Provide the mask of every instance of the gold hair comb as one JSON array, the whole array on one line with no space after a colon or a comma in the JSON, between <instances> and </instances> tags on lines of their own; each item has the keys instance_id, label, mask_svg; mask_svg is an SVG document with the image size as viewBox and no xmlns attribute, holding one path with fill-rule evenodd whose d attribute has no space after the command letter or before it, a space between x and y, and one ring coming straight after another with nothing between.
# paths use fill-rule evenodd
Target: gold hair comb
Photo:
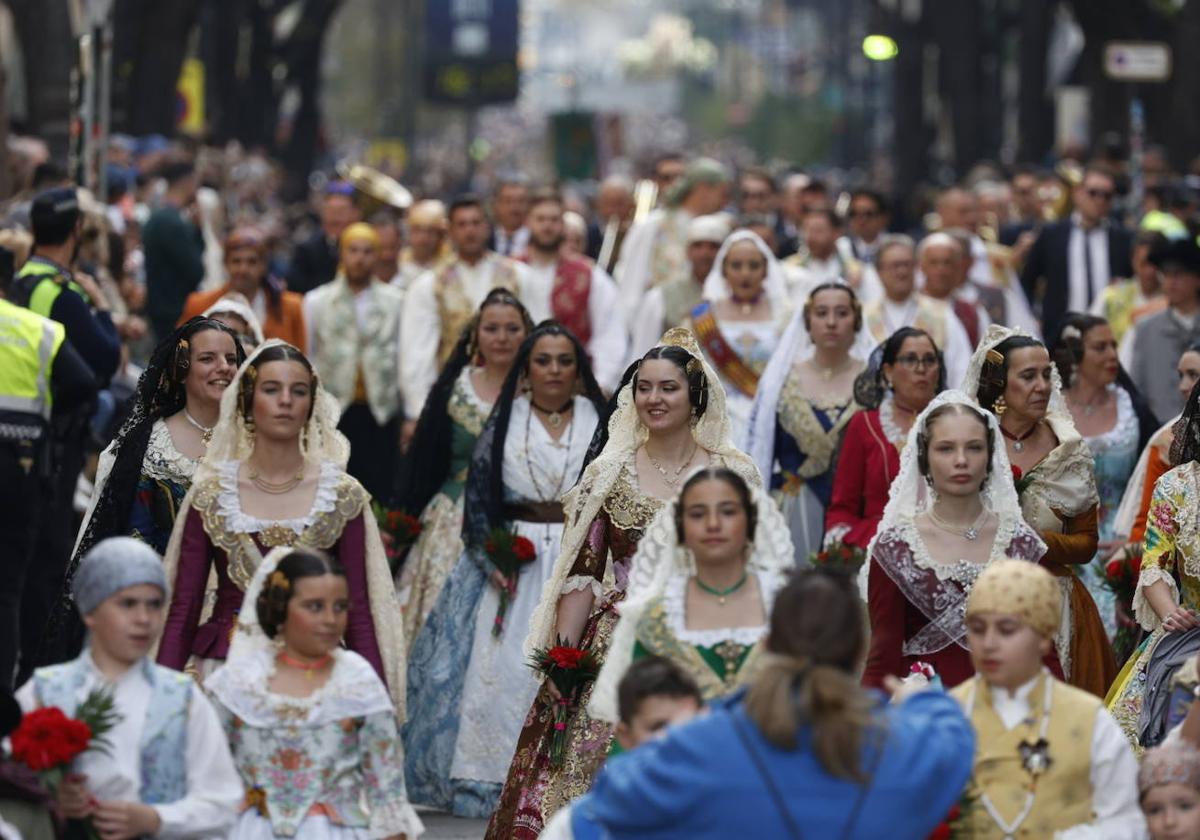
<instances>
[{"instance_id":1,"label":"gold hair comb","mask_svg":"<svg viewBox=\"0 0 1200 840\"><path fill-rule=\"evenodd\" d=\"M286 576L280 571L276 570L271 575L269 581L271 588L278 588L286 591L290 588L290 584Z\"/></svg>"},{"instance_id":2,"label":"gold hair comb","mask_svg":"<svg viewBox=\"0 0 1200 840\"><path fill-rule=\"evenodd\" d=\"M1005 360L1003 354L994 348L990 348L986 353L985 359L989 363L997 365L1003 365Z\"/></svg>"},{"instance_id":3,"label":"gold hair comb","mask_svg":"<svg viewBox=\"0 0 1200 840\"><path fill-rule=\"evenodd\" d=\"M675 327L665 332L659 342L660 346L673 346L681 348L694 357L700 357L700 349L696 338L692 331L683 327Z\"/></svg>"}]
</instances>

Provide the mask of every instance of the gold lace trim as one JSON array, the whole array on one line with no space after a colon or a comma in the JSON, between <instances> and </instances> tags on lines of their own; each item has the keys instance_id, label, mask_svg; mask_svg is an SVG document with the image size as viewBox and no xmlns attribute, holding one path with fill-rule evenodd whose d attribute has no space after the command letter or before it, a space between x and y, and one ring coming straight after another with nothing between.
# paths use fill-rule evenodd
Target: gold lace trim
<instances>
[{"instance_id":1,"label":"gold lace trim","mask_svg":"<svg viewBox=\"0 0 1200 840\"><path fill-rule=\"evenodd\" d=\"M778 420L783 429L794 438L805 459L795 474L806 480L820 475L828 470L841 433L849 421L859 408L852 399L840 405L831 399L827 405L818 401L806 399L801 392L797 376L789 376L780 397L778 408ZM832 411L840 408L840 414L827 432L816 415L817 408Z\"/></svg>"},{"instance_id":2,"label":"gold lace trim","mask_svg":"<svg viewBox=\"0 0 1200 840\"><path fill-rule=\"evenodd\" d=\"M637 486L636 479L632 472L632 459L623 466L611 490L603 502L603 507L616 527L626 530L644 530L657 513L661 510L665 502L654 497L642 493Z\"/></svg>"},{"instance_id":3,"label":"gold lace trim","mask_svg":"<svg viewBox=\"0 0 1200 840\"><path fill-rule=\"evenodd\" d=\"M637 639L649 653L667 658L681 666L696 680L705 700L711 700L729 692L745 682L749 676L757 672L762 642L754 644L739 669L736 664L747 647L732 640L723 641L713 649L726 665L724 679L717 675L700 654L694 645L681 642L671 631L664 599L660 597L652 601L638 622Z\"/></svg>"},{"instance_id":4,"label":"gold lace trim","mask_svg":"<svg viewBox=\"0 0 1200 840\"><path fill-rule=\"evenodd\" d=\"M366 493L359 483L344 472L339 478L335 489L336 499L333 509L316 515L312 523L300 535L286 525L272 524L258 532L259 539L268 548L299 545L322 550L330 549L340 538L348 521L361 514L368 498ZM221 491L220 476L212 476L196 486L191 506L199 512L206 534L215 546L225 551L228 559L228 576L240 590L245 591L251 580L262 557L247 535L233 533L226 525L226 517L221 513L218 501Z\"/></svg>"},{"instance_id":5,"label":"gold lace trim","mask_svg":"<svg viewBox=\"0 0 1200 840\"><path fill-rule=\"evenodd\" d=\"M471 392L473 390L469 377L469 367L454 385L447 409L447 413L450 419L462 427L473 436L477 437L481 434L490 410L490 406L485 410L481 409L480 405Z\"/></svg>"}]
</instances>

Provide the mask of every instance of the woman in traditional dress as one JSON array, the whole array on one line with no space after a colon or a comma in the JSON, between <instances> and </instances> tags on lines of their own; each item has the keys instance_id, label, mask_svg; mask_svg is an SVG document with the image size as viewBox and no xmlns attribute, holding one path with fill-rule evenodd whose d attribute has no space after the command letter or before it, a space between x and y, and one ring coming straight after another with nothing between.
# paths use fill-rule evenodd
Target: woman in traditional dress
<instances>
[{"instance_id":1,"label":"woman in traditional dress","mask_svg":"<svg viewBox=\"0 0 1200 840\"><path fill-rule=\"evenodd\" d=\"M1149 694L1152 702L1165 702L1173 669L1162 667L1151 668L1157 650L1165 639L1171 647L1178 649L1181 643L1193 648L1190 656L1183 655L1186 651L1176 650L1181 662L1195 655L1195 648L1200 647L1200 635L1188 632L1200 626L1200 542L1197 538L1197 510L1200 506L1200 386L1194 387L1176 427L1169 460L1176 465L1156 482L1147 520L1140 573L1133 604L1135 617L1144 629L1151 633L1136 655L1127 662L1108 696L1108 707L1135 746L1143 746L1142 729L1152 720L1142 710Z\"/></svg>"},{"instance_id":2,"label":"woman in traditional dress","mask_svg":"<svg viewBox=\"0 0 1200 840\"><path fill-rule=\"evenodd\" d=\"M202 676L215 665L209 660L224 660L245 589L269 548L297 545L331 552L346 571L351 601L346 643L376 668L402 709L405 647L390 573L366 490L345 471L349 445L337 429L338 402L320 386L307 358L295 346L269 339L243 365L222 398L220 418L209 449L181 509L165 558L172 597L158 656L159 663L182 671L191 659ZM215 598L206 597L207 582L215 569Z\"/></svg>"},{"instance_id":3,"label":"woman in traditional dress","mask_svg":"<svg viewBox=\"0 0 1200 840\"><path fill-rule=\"evenodd\" d=\"M618 722L618 685L632 662L647 656L666 657L694 679L706 701L717 699L752 679L757 671L774 597L794 568L794 553L788 529L777 506L759 488L752 488L736 473L724 468L709 467L691 474L674 502L664 506L644 534L633 562L633 571L608 654L589 703L589 713L597 719Z\"/></svg>"},{"instance_id":4,"label":"woman in traditional dress","mask_svg":"<svg viewBox=\"0 0 1200 840\"><path fill-rule=\"evenodd\" d=\"M945 369L941 354L928 333L910 326L898 330L873 352L868 367L855 382L855 400L863 409L852 417L846 427L835 465L831 501L826 515L824 544L828 546L839 542L865 550L876 532L888 501L888 490L900 467L900 456L915 418L945 386Z\"/></svg>"},{"instance_id":5,"label":"woman in traditional dress","mask_svg":"<svg viewBox=\"0 0 1200 840\"><path fill-rule=\"evenodd\" d=\"M1047 546L1024 521L1012 479L1012 472L995 416L982 410L964 393L951 390L936 396L915 422L901 456L901 471L892 484L888 506L870 551L867 597L872 637L863 682L870 687L883 688L885 676L906 677L916 662L931 664L947 688L956 685L974 674L961 613L976 577L993 562L1007 558L1038 562Z\"/></svg>"},{"instance_id":6,"label":"woman in traditional dress","mask_svg":"<svg viewBox=\"0 0 1200 840\"><path fill-rule=\"evenodd\" d=\"M1094 601L1072 568L1090 562L1096 552L1098 499L1090 449L1077 431L1063 399L1060 376L1044 344L1022 331L991 325L970 361L962 390L977 399L978 404L996 415L1016 475L1021 507L1026 522L1039 533L1049 549L1040 563L1059 578L1064 597L1062 627L1055 644L1066 680L1073 685L1103 697L1117 672L1114 657Z\"/></svg>"},{"instance_id":7,"label":"woman in traditional dress","mask_svg":"<svg viewBox=\"0 0 1200 840\"><path fill-rule=\"evenodd\" d=\"M1105 583L1104 564L1113 549L1121 544L1114 529L1115 515L1141 449L1158 425L1118 361L1116 340L1107 320L1091 315L1071 313L1066 318L1053 349L1053 357L1067 386L1064 395L1074 423L1093 455L1100 504L1098 528L1099 550L1094 560L1081 569L1084 581L1098 608L1110 640L1116 635L1116 595Z\"/></svg>"},{"instance_id":8,"label":"woman in traditional dress","mask_svg":"<svg viewBox=\"0 0 1200 840\"><path fill-rule=\"evenodd\" d=\"M227 661L205 681L224 728L234 760L247 791L240 815L229 840L273 840L284 837L302 840L349 840L417 838L424 827L406 797L403 753L394 709L386 687L366 660L339 645L346 628L351 597L345 570L327 555L302 549L275 548L264 558L246 591Z\"/></svg>"},{"instance_id":9,"label":"woman in traditional dress","mask_svg":"<svg viewBox=\"0 0 1200 840\"><path fill-rule=\"evenodd\" d=\"M627 371L607 427L601 426L592 448L600 454L585 469L579 483L563 499L567 522L555 567L544 586L526 638L526 653L555 643L556 637L589 649L603 660L630 575L632 558L645 529L667 500L675 496L688 469L712 465L729 467L755 487L762 483L752 461L732 444L724 391L715 372L704 362L693 334L684 328L668 330L658 345ZM501 798L486 835L491 838L535 838L552 812L587 790L608 749L613 727L585 713L591 687L585 689L567 730L567 759L560 768L550 766L550 750L556 701L547 683L534 701L518 741Z\"/></svg>"},{"instance_id":10,"label":"woman in traditional dress","mask_svg":"<svg viewBox=\"0 0 1200 840\"><path fill-rule=\"evenodd\" d=\"M704 285L704 300L690 312L689 321L707 361L717 372L728 396L729 418L735 442L744 440L748 431L750 414L759 380L778 344L791 313L782 270L772 252L758 235L748 230L738 230L725 239Z\"/></svg>"},{"instance_id":11,"label":"woman in traditional dress","mask_svg":"<svg viewBox=\"0 0 1200 840\"><path fill-rule=\"evenodd\" d=\"M591 439L605 411L605 400L593 376L585 349L568 330L553 320L541 323L523 344L475 449L466 491L464 550L413 646L409 660L409 722L404 731L412 800L465 817L488 817L494 810L527 712L540 684L526 664L524 641L530 619L556 560L563 528L562 495L578 480ZM537 556L509 580L488 561L485 548L491 532L501 527L531 541ZM496 624L501 590L512 594L503 623Z\"/></svg>"},{"instance_id":12,"label":"woman in traditional dress","mask_svg":"<svg viewBox=\"0 0 1200 840\"><path fill-rule=\"evenodd\" d=\"M846 426L860 407L854 399L854 384L872 350L868 334L862 330L862 311L854 291L844 283L830 282L815 286L802 310L792 320L761 379L753 407L745 450L754 458L789 524L799 563L805 564L810 553L819 550L823 539L825 514L832 493L834 452Z\"/></svg>"},{"instance_id":13,"label":"woman in traditional dress","mask_svg":"<svg viewBox=\"0 0 1200 840\"><path fill-rule=\"evenodd\" d=\"M97 543L108 537L128 535L141 539L161 554L165 552L179 506L191 485L194 472L207 447L218 418L221 396L245 357L235 333L224 324L205 317L194 317L158 344L137 384L131 411L113 442L101 453L92 496L77 539L74 555L64 581L63 595L48 624L39 661L58 663L79 655L85 631L69 593L74 572L83 556Z\"/></svg>"},{"instance_id":14,"label":"woman in traditional dress","mask_svg":"<svg viewBox=\"0 0 1200 840\"><path fill-rule=\"evenodd\" d=\"M428 396L408 450L399 493L402 507L421 520L422 530L406 556L398 584L407 644L414 644L450 572L462 554L463 495L473 448L511 369L521 344L534 329L526 308L506 289L493 289L465 329L451 357Z\"/></svg>"},{"instance_id":15,"label":"woman in traditional dress","mask_svg":"<svg viewBox=\"0 0 1200 840\"><path fill-rule=\"evenodd\" d=\"M260 320L245 297L238 292L229 292L216 301L203 312L203 316L219 321L234 330L247 353L252 352L265 340Z\"/></svg>"}]
</instances>

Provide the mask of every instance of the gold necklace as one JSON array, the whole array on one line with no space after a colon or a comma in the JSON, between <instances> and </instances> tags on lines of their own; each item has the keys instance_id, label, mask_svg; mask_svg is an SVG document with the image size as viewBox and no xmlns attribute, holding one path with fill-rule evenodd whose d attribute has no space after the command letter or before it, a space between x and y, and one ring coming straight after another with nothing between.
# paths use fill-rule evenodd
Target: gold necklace
<instances>
[{"instance_id":1,"label":"gold necklace","mask_svg":"<svg viewBox=\"0 0 1200 840\"><path fill-rule=\"evenodd\" d=\"M192 416L186 407L183 410L186 420L194 427L201 432L203 443L207 446L211 441L213 434L213 427L208 427L203 425Z\"/></svg>"},{"instance_id":2,"label":"gold necklace","mask_svg":"<svg viewBox=\"0 0 1200 840\"><path fill-rule=\"evenodd\" d=\"M251 466L248 478L259 490L272 495L282 495L296 488L303 480L306 467L302 464L298 472L293 478L277 483L264 480L255 468Z\"/></svg>"},{"instance_id":3,"label":"gold necklace","mask_svg":"<svg viewBox=\"0 0 1200 840\"><path fill-rule=\"evenodd\" d=\"M673 478L668 472L650 453L648 449L645 449L646 456L651 463L660 474L663 480L668 486L673 488L678 485L683 470L691 464L698 449L698 444L694 444L692 451L687 460L680 465L674 472Z\"/></svg>"},{"instance_id":4,"label":"gold necklace","mask_svg":"<svg viewBox=\"0 0 1200 840\"><path fill-rule=\"evenodd\" d=\"M831 381L834 376L846 369L853 360L848 357L835 367L827 368L818 364L814 358L812 361L812 365L817 368L823 379L827 382Z\"/></svg>"}]
</instances>

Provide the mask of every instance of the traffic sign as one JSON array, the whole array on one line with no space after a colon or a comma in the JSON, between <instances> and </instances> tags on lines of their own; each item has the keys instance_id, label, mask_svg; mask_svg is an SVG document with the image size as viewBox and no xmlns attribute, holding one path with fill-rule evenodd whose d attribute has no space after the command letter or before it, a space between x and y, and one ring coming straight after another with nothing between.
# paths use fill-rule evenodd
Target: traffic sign
<instances>
[{"instance_id":1,"label":"traffic sign","mask_svg":"<svg viewBox=\"0 0 1200 840\"><path fill-rule=\"evenodd\" d=\"M1105 73L1110 78L1117 81L1142 82L1162 82L1170 78L1172 70L1172 57L1171 48L1164 42L1108 42L1105 47L1104 59Z\"/></svg>"}]
</instances>

